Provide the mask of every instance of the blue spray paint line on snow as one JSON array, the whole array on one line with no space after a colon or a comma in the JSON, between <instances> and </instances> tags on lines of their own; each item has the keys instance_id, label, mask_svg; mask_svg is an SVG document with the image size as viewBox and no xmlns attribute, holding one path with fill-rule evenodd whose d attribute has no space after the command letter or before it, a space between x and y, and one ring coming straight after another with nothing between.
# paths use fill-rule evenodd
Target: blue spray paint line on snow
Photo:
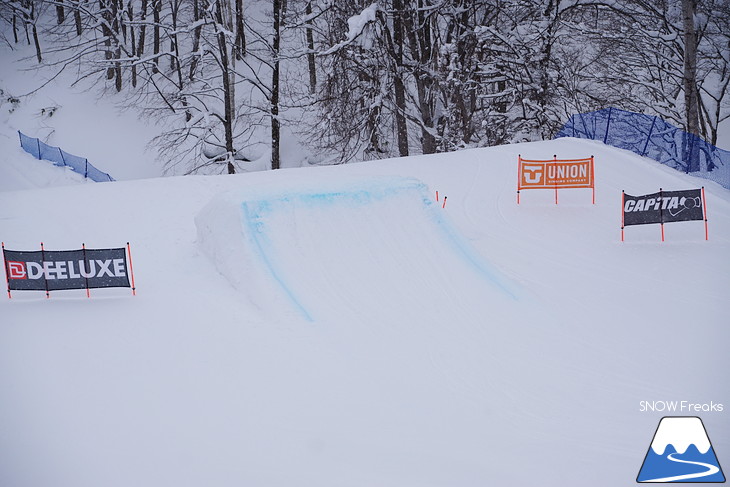
<instances>
[{"instance_id":1,"label":"blue spray paint line on snow","mask_svg":"<svg viewBox=\"0 0 730 487\"><path fill-rule=\"evenodd\" d=\"M266 250L274 248L266 232L265 216L279 210L283 207L297 203L307 207L315 207L346 204L351 207L359 207L367 205L377 200L400 193L404 188L412 188L424 185L418 180L402 178L394 179L390 178L386 182L380 181L374 181L366 186L361 185L345 190L313 192L292 192L279 195L266 199L247 201L242 203L244 225L251 241L254 249L272 277L277 283L293 305L306 320L313 321L312 316L297 298L295 293L287 283L283 273L275 264L276 259Z\"/></svg>"},{"instance_id":2,"label":"blue spray paint line on snow","mask_svg":"<svg viewBox=\"0 0 730 487\"><path fill-rule=\"evenodd\" d=\"M362 207L384 199L410 193L416 198L420 198L427 217L431 220L457 256L461 257L466 264L485 280L512 299L518 299L517 293L509 283L509 278L504 276L481 257L471 247L448 222L440 208L436 208L430 197L430 192L425 184L415 179L399 178L385 181L373 181L343 190L312 192L293 192L277 195L267 199L243 202L244 221L256 252L272 276L295 307L307 320L312 321L312 317L296 296L294 291L287 282L284 273L275 266L276 259L269 249L275 248L268 236L265 220L267 215L299 205L306 208L328 207L334 205L355 208Z\"/></svg>"},{"instance_id":3,"label":"blue spray paint line on snow","mask_svg":"<svg viewBox=\"0 0 730 487\"><path fill-rule=\"evenodd\" d=\"M384 185L374 185L368 188L359 188L347 191L330 191L307 193L295 192L277 196L269 199L243 202L242 206L244 217L244 224L256 252L273 278L300 314L309 321L313 321L312 316L300 302L284 277L284 273L277 268L274 263L276 259L265 249L274 248L266 232L266 226L264 220L265 215L275 212L283 206L299 203L306 207L328 206L347 202L352 207L364 206L374 201L399 192L404 181L411 187L414 180L399 180L396 184Z\"/></svg>"},{"instance_id":4,"label":"blue spray paint line on snow","mask_svg":"<svg viewBox=\"0 0 730 487\"><path fill-rule=\"evenodd\" d=\"M314 207L345 203L352 207L360 207L393 196L401 194L406 190L421 190L426 188L422 182L409 178L389 178L382 180L375 180L367 184L354 185L348 188L329 191L327 190L308 192L297 191L281 194L263 200L251 201L247 203L258 205L255 212L259 216L272 211L282 204L299 203L306 207Z\"/></svg>"},{"instance_id":5,"label":"blue spray paint line on snow","mask_svg":"<svg viewBox=\"0 0 730 487\"><path fill-rule=\"evenodd\" d=\"M486 280L490 282L496 287L511 298L515 300L519 299L517 290L514 285L509 285L511 280L491 265L473 250L472 246L468 244L444 217L443 211L435 205L431 199L426 187L424 184L422 192L422 199L425 209L429 216L435 224L441 231L447 241L451 244L454 249L456 254L461 256L472 268Z\"/></svg>"},{"instance_id":6,"label":"blue spray paint line on snow","mask_svg":"<svg viewBox=\"0 0 730 487\"><path fill-rule=\"evenodd\" d=\"M260 210L272 208L266 201L260 201L258 202L253 202L257 207L256 211L252 211L248 202L243 202L242 207L244 216L243 221L249 236L257 253L273 278L279 285L294 306L306 320L312 322L313 320L311 316L300 302L296 298L294 294L273 264L265 248L271 248L271 242L269 241L265 231L265 226L260 216Z\"/></svg>"}]
</instances>

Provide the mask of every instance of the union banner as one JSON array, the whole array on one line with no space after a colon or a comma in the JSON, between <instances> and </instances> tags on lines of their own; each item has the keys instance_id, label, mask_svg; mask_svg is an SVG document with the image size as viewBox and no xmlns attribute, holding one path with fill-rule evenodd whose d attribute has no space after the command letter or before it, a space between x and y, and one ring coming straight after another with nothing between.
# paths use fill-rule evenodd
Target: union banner
<instances>
[{"instance_id":1,"label":"union banner","mask_svg":"<svg viewBox=\"0 0 730 487\"><path fill-rule=\"evenodd\" d=\"M520 201L519 194L522 189L554 189L556 193L555 199L557 204L557 189L562 188L593 188L595 194L594 173L594 156L582 159L560 160L556 158L549 160L523 160L520 155L518 162L518 204Z\"/></svg>"}]
</instances>

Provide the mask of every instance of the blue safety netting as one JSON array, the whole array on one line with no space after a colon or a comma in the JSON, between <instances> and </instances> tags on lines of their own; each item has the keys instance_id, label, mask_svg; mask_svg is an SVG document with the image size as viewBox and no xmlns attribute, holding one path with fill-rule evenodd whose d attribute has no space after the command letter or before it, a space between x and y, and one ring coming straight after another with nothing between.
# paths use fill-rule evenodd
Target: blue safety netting
<instances>
[{"instance_id":1,"label":"blue safety netting","mask_svg":"<svg viewBox=\"0 0 730 487\"><path fill-rule=\"evenodd\" d=\"M87 159L67 153L58 147L48 145L36 138L30 137L18 131L19 134L21 147L26 151L38 159L43 159L52 162L58 166L65 166L69 167L74 171L93 181L98 182L115 181L110 175L101 171L89 163Z\"/></svg>"},{"instance_id":2,"label":"blue safety netting","mask_svg":"<svg viewBox=\"0 0 730 487\"><path fill-rule=\"evenodd\" d=\"M712 180L730 190L730 152L718 148L697 136L686 132L670 124L658 117L611 108L573 115L555 137L573 137L597 140L612 146L629 150L639 155L647 157L686 173Z\"/></svg>"}]
</instances>

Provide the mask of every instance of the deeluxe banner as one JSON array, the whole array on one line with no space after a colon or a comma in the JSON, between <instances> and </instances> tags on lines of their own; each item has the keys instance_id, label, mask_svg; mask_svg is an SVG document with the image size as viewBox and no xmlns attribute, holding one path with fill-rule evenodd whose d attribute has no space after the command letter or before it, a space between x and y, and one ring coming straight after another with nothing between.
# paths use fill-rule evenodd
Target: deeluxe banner
<instances>
[{"instance_id":1,"label":"deeluxe banner","mask_svg":"<svg viewBox=\"0 0 730 487\"><path fill-rule=\"evenodd\" d=\"M8 290L28 290L45 291L73 289L86 289L116 287L133 287L130 283L130 268L128 264L126 249L122 248L96 249L17 251L3 248L4 259Z\"/></svg>"},{"instance_id":2,"label":"deeluxe banner","mask_svg":"<svg viewBox=\"0 0 730 487\"><path fill-rule=\"evenodd\" d=\"M656 193L638 196L634 196L623 193L623 225L625 226L699 220L705 220L702 190L698 189L677 191L660 191Z\"/></svg>"}]
</instances>

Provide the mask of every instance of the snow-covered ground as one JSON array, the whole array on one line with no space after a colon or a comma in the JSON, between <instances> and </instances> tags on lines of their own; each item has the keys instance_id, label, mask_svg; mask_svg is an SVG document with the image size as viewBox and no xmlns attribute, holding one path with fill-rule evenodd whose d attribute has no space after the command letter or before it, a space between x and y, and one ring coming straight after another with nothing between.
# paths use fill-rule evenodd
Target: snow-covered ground
<instances>
[{"instance_id":1,"label":"snow-covered ground","mask_svg":"<svg viewBox=\"0 0 730 487\"><path fill-rule=\"evenodd\" d=\"M18 151L0 164L0 237L9 249L36 250L42 240L47 249L100 248L131 245L138 296L125 289L55 292L47 300L42 293L16 292L0 301L0 485L9 487L186 486L612 486L633 484L660 418L666 414L701 416L721 465L730 465L730 364L727 295L730 282L730 193L712 182L696 179L637 156L590 141L565 139L368 163L223 176L157 178L77 185L74 176ZM706 186L710 241L705 241L703 222L665 224L666 241L661 243L659 226L629 227L620 241L621 190L634 195ZM563 190L557 206L552 191L524 191L516 204L517 154L530 158L596 156L596 205L591 204L591 190ZM642 412L642 400L723 404L724 411ZM117 178L122 167L98 165Z\"/></svg>"},{"instance_id":2,"label":"snow-covered ground","mask_svg":"<svg viewBox=\"0 0 730 487\"><path fill-rule=\"evenodd\" d=\"M130 241L138 295L122 289L61 291L45 294L19 291L0 298L0 487L317 486L611 486L633 484L662 415L700 415L721 465L730 465L730 364L727 295L730 284L730 193L714 183L684 175L646 159L590 141L568 139L348 165L221 176L160 178L163 163L144 147L157 130L131 112L116 113L114 96L95 98L80 87L67 91L63 78L17 104L8 100L38 85L20 70L2 69L0 79L0 240L12 250L61 249L119 247ZM620 241L621 189L632 195L704 187L708 196L709 242L702 222L666 224L664 243L657 225L626 228L626 242ZM591 204L591 190L563 190L557 206L552 191L524 191L516 205L517 154L531 159L596 156L596 205ZM17 129L85 158L119 182L93 183L72 172L32 158L18 147ZM714 410L647 411L646 400L714 405ZM285 146L285 165L302 159L295 145Z\"/></svg>"}]
</instances>

